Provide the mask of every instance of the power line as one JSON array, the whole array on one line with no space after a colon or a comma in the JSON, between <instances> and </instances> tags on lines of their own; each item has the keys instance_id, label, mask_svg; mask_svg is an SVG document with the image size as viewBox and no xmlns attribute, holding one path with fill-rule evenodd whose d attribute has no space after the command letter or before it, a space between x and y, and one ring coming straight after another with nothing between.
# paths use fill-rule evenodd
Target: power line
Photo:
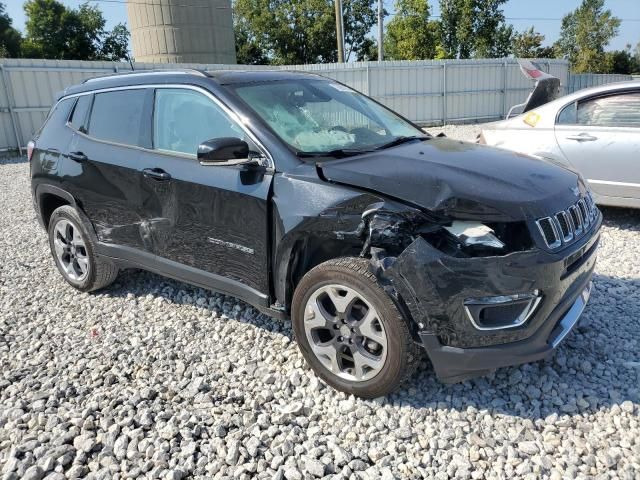
<instances>
[{"instance_id":1,"label":"power line","mask_svg":"<svg viewBox=\"0 0 640 480\"><path fill-rule=\"evenodd\" d=\"M544 17L504 17L505 20L516 21L562 21L564 18ZM617 18L622 22L640 22L640 18ZM430 15L429 18L432 19L439 19L443 17L440 15ZM397 12L387 14L387 16L393 17L397 15ZM93 1L99 1L95 0Z\"/></svg>"}]
</instances>

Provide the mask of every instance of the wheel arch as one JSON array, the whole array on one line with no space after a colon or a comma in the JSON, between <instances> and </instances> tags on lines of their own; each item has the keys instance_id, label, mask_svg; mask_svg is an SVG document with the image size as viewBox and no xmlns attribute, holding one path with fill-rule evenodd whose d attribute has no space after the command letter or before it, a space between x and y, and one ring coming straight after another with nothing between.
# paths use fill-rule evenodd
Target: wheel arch
<instances>
[{"instance_id":1,"label":"wheel arch","mask_svg":"<svg viewBox=\"0 0 640 480\"><path fill-rule=\"evenodd\" d=\"M367 263L371 271L378 280L380 286L395 305L407 325L412 338L419 343L418 327L410 308L401 294L392 283L380 277L371 266L371 259L367 257L360 257L356 251L362 248L362 244L350 245L342 240L327 241L323 238L307 238L298 240L291 251L285 276L283 278L284 296L286 311L291 314L292 299L298 284L305 275L314 268L328 261L346 258L358 258Z\"/></svg>"},{"instance_id":2,"label":"wheel arch","mask_svg":"<svg viewBox=\"0 0 640 480\"><path fill-rule=\"evenodd\" d=\"M72 194L61 188L53 185L42 184L37 187L36 192L36 199L38 207L38 212L41 222L45 228L48 228L51 216L56 209L62 206L67 205L71 206L77 211L85 229L92 238L94 242L98 241L95 231L92 224L86 214L81 207Z\"/></svg>"}]
</instances>

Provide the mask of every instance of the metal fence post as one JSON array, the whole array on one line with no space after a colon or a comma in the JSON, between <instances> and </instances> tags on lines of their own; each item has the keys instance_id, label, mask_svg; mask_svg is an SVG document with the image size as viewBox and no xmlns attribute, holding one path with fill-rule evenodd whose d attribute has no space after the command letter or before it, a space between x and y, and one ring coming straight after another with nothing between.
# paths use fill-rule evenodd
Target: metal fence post
<instances>
[{"instance_id":1,"label":"metal fence post","mask_svg":"<svg viewBox=\"0 0 640 480\"><path fill-rule=\"evenodd\" d=\"M14 133L16 140L16 144L20 155L22 155L21 137L20 136L16 119L14 113L10 92L9 85L9 78L6 73L5 65L0 63L0 68L3 84L5 95L7 99L7 107L12 125Z\"/></svg>"},{"instance_id":2,"label":"metal fence post","mask_svg":"<svg viewBox=\"0 0 640 480\"><path fill-rule=\"evenodd\" d=\"M503 63L503 104L502 113L501 117L505 117L507 113L507 76L508 78L507 72L508 64L506 58Z\"/></svg>"},{"instance_id":3,"label":"metal fence post","mask_svg":"<svg viewBox=\"0 0 640 480\"><path fill-rule=\"evenodd\" d=\"M370 62L367 62L366 69L366 79L367 95L369 96L371 95L370 90Z\"/></svg>"},{"instance_id":4,"label":"metal fence post","mask_svg":"<svg viewBox=\"0 0 640 480\"><path fill-rule=\"evenodd\" d=\"M442 122L443 126L446 125L447 119L447 65L446 61L443 61L443 96L442 94L443 101L442 118Z\"/></svg>"}]
</instances>

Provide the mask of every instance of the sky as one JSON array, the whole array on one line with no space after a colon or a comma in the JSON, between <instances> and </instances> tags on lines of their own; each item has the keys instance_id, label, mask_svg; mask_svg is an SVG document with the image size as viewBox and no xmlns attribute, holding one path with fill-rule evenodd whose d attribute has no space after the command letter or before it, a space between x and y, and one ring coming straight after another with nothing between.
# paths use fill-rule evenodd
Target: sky
<instances>
[{"instance_id":1,"label":"sky","mask_svg":"<svg viewBox=\"0 0 640 480\"><path fill-rule=\"evenodd\" d=\"M545 35L545 44L550 45L558 38L562 16L573 10L580 4L580 0L510 0L503 6L507 22L513 24L517 31L522 31L533 25L537 31ZM610 42L608 49L624 49L627 43L635 46L640 40L640 0L606 0L605 5L616 16L622 20L618 36ZM127 23L126 5L123 0L94 0L103 12L109 30L118 23ZM24 29L25 16L22 6L23 0L4 0L7 12L14 21L14 26L20 30ZM72 7L78 7L84 0L61 0L66 5ZM430 0L433 15L439 15L439 2L435 0ZM385 10L393 12L393 0L385 0Z\"/></svg>"}]
</instances>

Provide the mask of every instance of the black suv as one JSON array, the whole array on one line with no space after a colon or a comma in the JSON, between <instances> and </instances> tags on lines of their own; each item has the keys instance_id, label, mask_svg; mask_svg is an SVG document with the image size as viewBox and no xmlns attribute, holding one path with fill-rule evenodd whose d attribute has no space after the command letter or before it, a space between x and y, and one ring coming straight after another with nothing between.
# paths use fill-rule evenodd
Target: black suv
<instances>
[{"instance_id":1,"label":"black suv","mask_svg":"<svg viewBox=\"0 0 640 480\"><path fill-rule=\"evenodd\" d=\"M64 91L29 147L34 207L48 234L54 261L65 280L80 291L93 291L113 283L120 268L141 268L237 297L277 318L290 318L301 351L316 373L336 389L371 398L393 391L409 376L424 347L440 380L459 381L500 367L544 358L552 352L577 322L589 296L602 218L579 174L533 158L487 147L432 136L375 101L335 81L315 75L290 72L182 71L137 72L92 79Z\"/></svg>"}]
</instances>

